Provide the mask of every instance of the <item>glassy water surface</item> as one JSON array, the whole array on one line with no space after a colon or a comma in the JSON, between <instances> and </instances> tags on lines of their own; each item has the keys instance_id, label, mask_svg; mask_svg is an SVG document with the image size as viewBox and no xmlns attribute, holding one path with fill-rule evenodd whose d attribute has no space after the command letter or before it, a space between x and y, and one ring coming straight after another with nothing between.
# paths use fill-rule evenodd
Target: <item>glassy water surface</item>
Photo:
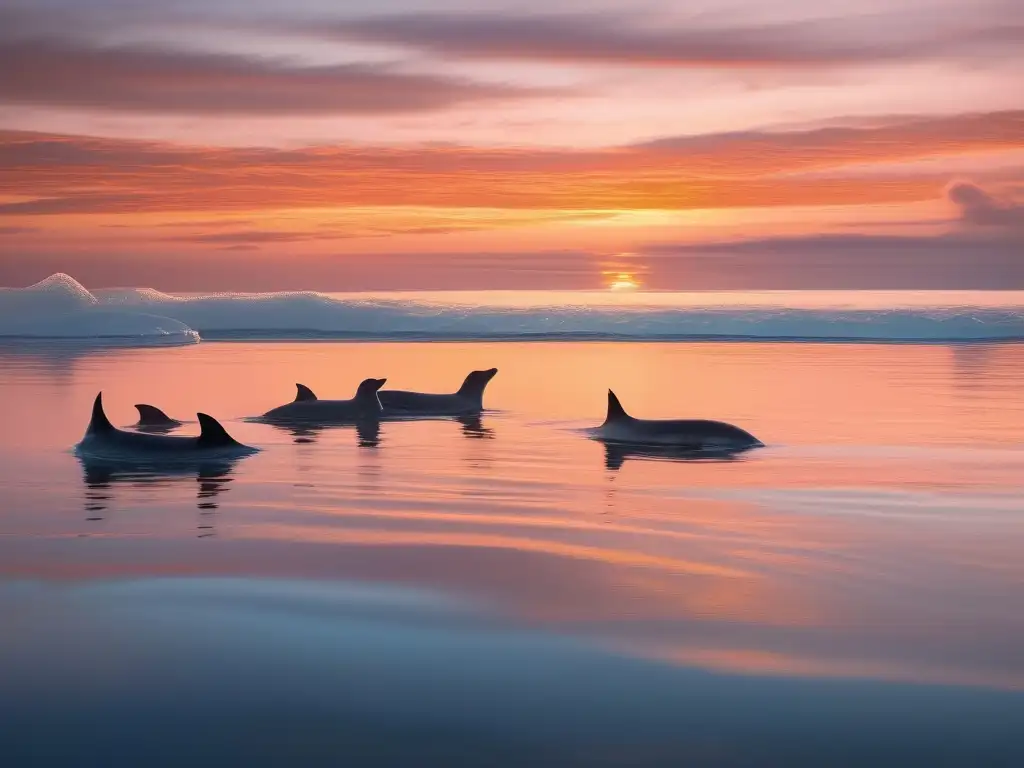
<instances>
[{"instance_id":1,"label":"glassy water surface","mask_svg":"<svg viewBox=\"0 0 1024 768\"><path fill-rule=\"evenodd\" d=\"M205 343L181 348L105 350L25 343L0 347L0 611L5 618L0 647L0 744L21 764L77 764L87 754L106 764L292 763L449 764L571 765L787 764L1022 764L1024 721L1024 345L903 345L732 343ZM115 425L135 422L134 403L150 403L187 422L177 434L197 434L196 411L208 412L260 453L231 465L168 473L93 466L72 455L99 389ZM362 377L387 377L390 388L454 391L469 370L498 366L480 419L385 422L377 428L282 429L243 420L292 399L298 381L325 397L349 398ZM728 461L674 461L608 450L582 433L603 420L608 386L635 416L715 418L733 422L763 439L767 447Z\"/></svg>"}]
</instances>

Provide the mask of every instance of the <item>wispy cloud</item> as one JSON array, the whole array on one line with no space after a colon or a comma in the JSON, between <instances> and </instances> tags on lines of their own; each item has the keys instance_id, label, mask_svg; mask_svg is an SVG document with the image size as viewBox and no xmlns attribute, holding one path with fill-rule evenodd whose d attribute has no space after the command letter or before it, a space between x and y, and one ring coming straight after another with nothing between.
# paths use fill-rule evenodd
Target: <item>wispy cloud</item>
<instances>
[{"instance_id":1,"label":"wispy cloud","mask_svg":"<svg viewBox=\"0 0 1024 768\"><path fill-rule=\"evenodd\" d=\"M130 192L119 194L101 194L86 192L77 192L71 195L60 197L49 197L5 203L0 204L0 215L53 215L109 211L128 212L145 210L148 202L143 198L137 198Z\"/></svg>"},{"instance_id":2,"label":"wispy cloud","mask_svg":"<svg viewBox=\"0 0 1024 768\"><path fill-rule=\"evenodd\" d=\"M427 260L421 252L342 254L326 258L295 253L283 259L279 254L262 251L255 244L235 243L197 252L176 251L163 258L156 256L145 257L102 249L26 254L16 253L0 261L0 285L27 285L60 270L74 275L91 287L118 286L127 284L155 286L167 291L270 290L437 290L454 288L571 289L600 283L593 256L583 251L520 251L457 253L435 253Z\"/></svg>"},{"instance_id":3,"label":"wispy cloud","mask_svg":"<svg viewBox=\"0 0 1024 768\"><path fill-rule=\"evenodd\" d=\"M224 229L219 225L188 224L194 231L184 234L156 237L160 241L216 245L241 243L255 247L285 243L303 243L326 242L359 238L379 238L400 235L431 235L501 229L524 226L599 220L613 218L613 213L598 211L524 211L476 210L469 212L458 210L398 210L376 208L331 213L329 226L318 226L309 222L304 229L255 227ZM153 232L144 226L136 229L143 237L152 238ZM177 222L178 229L187 224Z\"/></svg>"},{"instance_id":4,"label":"wispy cloud","mask_svg":"<svg viewBox=\"0 0 1024 768\"><path fill-rule=\"evenodd\" d=\"M990 55L1024 42L1024 26L1020 18L977 15L949 24L937 23L927 14L916 16L894 11L882 14L768 23L737 22L727 25L711 25L660 18L602 14L406 13L321 23L304 28L310 34L413 48L448 58L459 58L686 67L774 67L842 65L956 55Z\"/></svg>"},{"instance_id":5,"label":"wispy cloud","mask_svg":"<svg viewBox=\"0 0 1024 768\"><path fill-rule=\"evenodd\" d=\"M940 118L922 118L864 128L829 128L806 131L733 133L671 139L592 151L475 148L462 146L369 147L335 146L290 150L217 148L0 131L0 195L8 200L0 204L2 215L51 215L73 213L214 212L309 208L392 206L521 210L599 210L680 209L905 202L933 199L936 181L916 174L884 180L842 176L844 166L1018 148L1024 143L1024 111ZM786 178L787 173L829 168L836 172L825 178Z\"/></svg>"},{"instance_id":6,"label":"wispy cloud","mask_svg":"<svg viewBox=\"0 0 1024 768\"><path fill-rule=\"evenodd\" d=\"M345 238L345 233L287 231L277 230L259 230L251 229L225 232L201 233L161 238L164 242L186 242L206 244L243 244L255 246L266 243L287 243Z\"/></svg>"},{"instance_id":7,"label":"wispy cloud","mask_svg":"<svg viewBox=\"0 0 1024 768\"><path fill-rule=\"evenodd\" d=\"M704 244L682 243L656 243L639 250L647 281L663 285L688 284L691 288L744 289L1024 289L1024 260L1021 256L1024 245L1024 205L1014 201L998 200L978 184L962 181L948 186L943 194L954 207L958 226L944 233L919 235L886 235L851 233L762 238Z\"/></svg>"},{"instance_id":8,"label":"wispy cloud","mask_svg":"<svg viewBox=\"0 0 1024 768\"><path fill-rule=\"evenodd\" d=\"M306 66L272 58L141 46L112 46L66 37L27 38L0 34L0 100L9 104L52 106L159 114L236 115L363 115L423 113L465 104L567 94L563 92L475 81L467 78L402 71L390 65L365 63L330 66Z\"/></svg>"}]
</instances>

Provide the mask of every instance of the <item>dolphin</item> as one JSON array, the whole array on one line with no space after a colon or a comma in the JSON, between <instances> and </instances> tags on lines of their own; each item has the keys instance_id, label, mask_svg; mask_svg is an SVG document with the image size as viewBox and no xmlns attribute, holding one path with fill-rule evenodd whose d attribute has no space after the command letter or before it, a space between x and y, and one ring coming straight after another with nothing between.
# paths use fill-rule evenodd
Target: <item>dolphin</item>
<instances>
[{"instance_id":1,"label":"dolphin","mask_svg":"<svg viewBox=\"0 0 1024 768\"><path fill-rule=\"evenodd\" d=\"M183 422L169 417L160 409L148 404L136 404L135 407L139 412L140 418L136 426L138 427L161 428L168 428L181 426Z\"/></svg>"},{"instance_id":2,"label":"dolphin","mask_svg":"<svg viewBox=\"0 0 1024 768\"><path fill-rule=\"evenodd\" d=\"M82 440L76 447L76 452L80 455L121 460L126 459L146 459L202 461L243 456L257 452L255 448L243 445L232 438L217 420L204 413L197 414L202 434L193 437L147 434L117 429L109 420L104 412L101 391L95 398L90 422Z\"/></svg>"},{"instance_id":3,"label":"dolphin","mask_svg":"<svg viewBox=\"0 0 1024 768\"><path fill-rule=\"evenodd\" d=\"M354 397L348 400L320 400L310 388L302 384L296 384L297 394L293 402L277 407L263 414L261 420L273 422L320 424L350 423L358 421L377 419L381 418L382 406L378 396L378 391L387 380L370 378L361 382Z\"/></svg>"},{"instance_id":4,"label":"dolphin","mask_svg":"<svg viewBox=\"0 0 1024 768\"><path fill-rule=\"evenodd\" d=\"M395 390L383 390L378 394L386 416L418 415L441 416L455 416L480 413L483 409L483 396L486 386L498 372L497 367L486 370L474 371L468 374L460 389L455 394L434 394Z\"/></svg>"},{"instance_id":5,"label":"dolphin","mask_svg":"<svg viewBox=\"0 0 1024 768\"><path fill-rule=\"evenodd\" d=\"M733 453L764 446L762 442L741 428L723 422L707 420L654 420L638 419L628 415L613 391L609 389L607 416L605 422L593 432L595 438L609 443L648 446L670 446L676 449L695 452Z\"/></svg>"}]
</instances>

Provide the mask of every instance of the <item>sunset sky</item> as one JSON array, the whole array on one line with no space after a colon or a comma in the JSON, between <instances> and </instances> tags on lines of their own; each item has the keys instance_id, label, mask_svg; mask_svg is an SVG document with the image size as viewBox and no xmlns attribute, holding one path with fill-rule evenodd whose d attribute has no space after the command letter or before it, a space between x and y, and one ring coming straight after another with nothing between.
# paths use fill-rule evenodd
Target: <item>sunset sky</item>
<instances>
[{"instance_id":1,"label":"sunset sky","mask_svg":"<svg viewBox=\"0 0 1024 768\"><path fill-rule=\"evenodd\" d=\"M166 290L604 288L626 275L645 288L1024 288L1024 4L1017 0L664 0L494 0L490 2L403 0L0 0L0 285L24 285L63 270L91 287L143 284Z\"/></svg>"}]
</instances>

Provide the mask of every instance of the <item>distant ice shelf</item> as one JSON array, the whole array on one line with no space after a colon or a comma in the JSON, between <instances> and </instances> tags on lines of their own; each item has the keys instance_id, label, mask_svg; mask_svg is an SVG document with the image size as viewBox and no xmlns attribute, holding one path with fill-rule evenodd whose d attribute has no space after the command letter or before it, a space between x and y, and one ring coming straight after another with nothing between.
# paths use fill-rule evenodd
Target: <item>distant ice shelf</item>
<instances>
[{"instance_id":1,"label":"distant ice shelf","mask_svg":"<svg viewBox=\"0 0 1024 768\"><path fill-rule=\"evenodd\" d=\"M336 295L313 292L237 293L177 296L146 288L114 288L89 291L68 275L58 274L25 289L0 289L0 337L125 340L129 343L194 343L200 339L325 339L521 340L536 339L681 340L708 339L907 342L955 342L1024 340L1024 294L1015 305L927 305L918 301L912 306L797 306L781 303L777 306L741 303L742 296L719 304L696 304L692 294L679 294L677 300L663 294L645 304L638 295L625 304L616 294L549 294L526 306L490 301L482 291L477 302L446 300L442 294Z\"/></svg>"}]
</instances>

